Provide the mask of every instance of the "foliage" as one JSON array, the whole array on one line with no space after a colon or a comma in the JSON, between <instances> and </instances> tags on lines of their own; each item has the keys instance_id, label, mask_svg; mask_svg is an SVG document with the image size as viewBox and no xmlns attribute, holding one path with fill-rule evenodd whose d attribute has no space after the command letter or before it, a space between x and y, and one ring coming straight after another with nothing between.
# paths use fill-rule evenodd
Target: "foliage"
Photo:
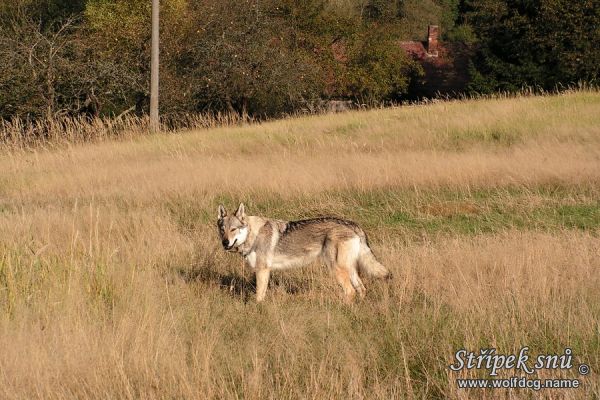
<instances>
[{"instance_id":1,"label":"foliage","mask_svg":"<svg viewBox=\"0 0 600 400\"><path fill-rule=\"evenodd\" d=\"M600 50L596 44L600 39L600 3L596 0L590 0L573 2L565 0L487 0L485 1L468 1L465 5L465 19L478 37L479 44L477 54L473 61L471 90L486 92L499 90L514 91L524 87L540 87L546 89L552 89L558 86L573 84L579 81L594 81L600 73Z\"/></svg>"},{"instance_id":2,"label":"foliage","mask_svg":"<svg viewBox=\"0 0 600 400\"><path fill-rule=\"evenodd\" d=\"M452 67L456 71L469 68L469 89L476 92L515 91L527 85L550 89L559 86L598 79L600 51L594 44L600 41L600 8L597 0L574 2L563 0L396 0L392 1L372 0L163 0L161 4L161 112L172 121L184 114L225 111L262 116L272 116L314 108L329 99L343 99L374 104L414 96L422 69L399 48L398 40L424 40L427 24L440 24L449 50L462 49L465 61ZM0 119L18 117L32 120L70 116L113 116L134 111L139 117L147 112L149 98L150 26L151 3L146 0L8 0L0 5Z\"/></svg>"},{"instance_id":3,"label":"foliage","mask_svg":"<svg viewBox=\"0 0 600 400\"><path fill-rule=\"evenodd\" d=\"M366 34L355 42L350 54L345 85L347 92L350 96L359 98L363 103L397 98L407 91L409 80L413 73L420 70L416 63L411 61L400 47L394 44L393 38L386 37L384 32L376 30Z\"/></svg>"},{"instance_id":4,"label":"foliage","mask_svg":"<svg viewBox=\"0 0 600 400\"><path fill-rule=\"evenodd\" d=\"M397 40L406 36L401 27L406 22L405 1L355 0L263 0L227 1L169 0L161 2L161 111L165 116L204 111L248 112L253 115L276 115L313 107L330 98L360 99L377 102L397 98L407 92L414 67L397 45ZM24 117L33 119L72 115L111 116L135 110L138 115L146 113L148 102L150 19L151 3L144 0L13 0L0 5L0 42L4 65L0 67L0 118ZM427 21L413 21L424 32Z\"/></svg>"}]
</instances>

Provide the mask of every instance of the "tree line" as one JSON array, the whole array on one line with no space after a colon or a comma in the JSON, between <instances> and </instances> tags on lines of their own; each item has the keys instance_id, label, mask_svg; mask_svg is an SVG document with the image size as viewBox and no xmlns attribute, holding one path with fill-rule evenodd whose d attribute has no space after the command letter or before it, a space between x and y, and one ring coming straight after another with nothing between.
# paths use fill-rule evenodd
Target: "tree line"
<instances>
[{"instance_id":1,"label":"tree line","mask_svg":"<svg viewBox=\"0 0 600 400\"><path fill-rule=\"evenodd\" d=\"M469 48L468 83L464 91L483 93L518 90L526 85L549 89L582 81L595 82L599 73L600 0L569 1L565 0L169 0L161 0L161 114L175 118L181 114L222 111L243 112L257 116L273 116L316 107L326 99L345 99L366 103L397 101L411 96L411 82L422 77L423 69L398 46L399 40L425 39L427 24L441 24L445 41L465 44ZM116 116L126 113L147 113L149 98L150 39L151 2L147 0L4 0L0 6L0 119L17 117L31 119L77 116Z\"/></svg>"}]
</instances>

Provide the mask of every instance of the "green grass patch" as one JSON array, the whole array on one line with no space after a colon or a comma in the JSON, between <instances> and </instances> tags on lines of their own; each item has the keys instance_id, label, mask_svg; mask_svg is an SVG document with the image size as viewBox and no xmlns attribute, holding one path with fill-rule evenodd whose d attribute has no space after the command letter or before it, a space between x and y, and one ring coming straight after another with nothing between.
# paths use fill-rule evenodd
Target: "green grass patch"
<instances>
[{"instance_id":1,"label":"green grass patch","mask_svg":"<svg viewBox=\"0 0 600 400\"><path fill-rule=\"evenodd\" d=\"M302 219L330 215L354 220L369 230L397 231L409 237L417 237L423 234L451 234L472 235L498 232L509 229L553 231L563 229L573 229L596 232L600 227L600 204L597 189L592 186L564 186L548 185L534 188L511 187L470 191L456 191L445 189L422 192L409 190L333 191L314 196L287 199L276 193L250 195L246 194L246 198L254 200L245 201L249 214L288 220ZM191 198L173 199L167 203L168 211L181 227L187 230L193 230L200 224L211 224L215 223L217 204L225 204L232 212L237 206L238 197L233 194L225 194L214 198L210 207Z\"/></svg>"}]
</instances>

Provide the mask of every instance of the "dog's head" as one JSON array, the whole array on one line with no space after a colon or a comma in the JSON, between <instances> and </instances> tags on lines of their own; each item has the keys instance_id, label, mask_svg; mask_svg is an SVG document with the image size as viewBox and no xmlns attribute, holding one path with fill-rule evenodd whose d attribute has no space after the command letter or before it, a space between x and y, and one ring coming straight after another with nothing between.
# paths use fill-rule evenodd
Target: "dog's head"
<instances>
[{"instance_id":1,"label":"dog's head","mask_svg":"<svg viewBox=\"0 0 600 400\"><path fill-rule=\"evenodd\" d=\"M248 236L248 227L244 204L241 203L234 215L229 216L225 208L220 204L218 208L218 219L217 224L222 244L225 250L230 251L235 250L245 242Z\"/></svg>"}]
</instances>

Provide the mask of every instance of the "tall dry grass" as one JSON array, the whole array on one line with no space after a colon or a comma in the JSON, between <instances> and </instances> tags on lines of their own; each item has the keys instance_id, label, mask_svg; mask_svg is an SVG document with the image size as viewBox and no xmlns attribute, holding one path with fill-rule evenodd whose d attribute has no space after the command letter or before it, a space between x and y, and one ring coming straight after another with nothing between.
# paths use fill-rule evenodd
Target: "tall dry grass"
<instances>
[{"instance_id":1,"label":"tall dry grass","mask_svg":"<svg viewBox=\"0 0 600 400\"><path fill-rule=\"evenodd\" d=\"M12 151L22 149L63 147L67 145L121 139L129 139L150 134L150 122L147 116L142 117L125 114L114 117L90 117L86 116L72 117L62 117L51 119L45 119L29 120L16 117L10 120L0 120L0 143L4 148ZM190 114L174 115L163 118L161 122L162 129L175 132L185 129L207 129L252 123L254 118L245 113L218 113Z\"/></svg>"},{"instance_id":2,"label":"tall dry grass","mask_svg":"<svg viewBox=\"0 0 600 400\"><path fill-rule=\"evenodd\" d=\"M55 149L36 148L5 150L0 160L0 399L124 398L454 398L511 398L586 399L600 396L597 372L600 365L600 268L600 93L584 91L555 96L451 102L419 107L354 112L163 135L139 136L93 144L77 144ZM367 229L377 255L395 273L393 281L367 281L367 298L347 307L333 278L320 265L275 274L265 304L254 304L252 276L237 257L220 250L214 225L218 202L231 206L247 201L249 211L280 218L301 218L329 212L354 219ZM562 352L566 346L593 369L579 389L534 391L514 390L459 390L454 379L463 376L485 376L480 370L457 374L447 369L456 350L495 347L505 353L517 350L528 345L534 354ZM543 377L578 377L571 372L545 371Z\"/></svg>"}]
</instances>

